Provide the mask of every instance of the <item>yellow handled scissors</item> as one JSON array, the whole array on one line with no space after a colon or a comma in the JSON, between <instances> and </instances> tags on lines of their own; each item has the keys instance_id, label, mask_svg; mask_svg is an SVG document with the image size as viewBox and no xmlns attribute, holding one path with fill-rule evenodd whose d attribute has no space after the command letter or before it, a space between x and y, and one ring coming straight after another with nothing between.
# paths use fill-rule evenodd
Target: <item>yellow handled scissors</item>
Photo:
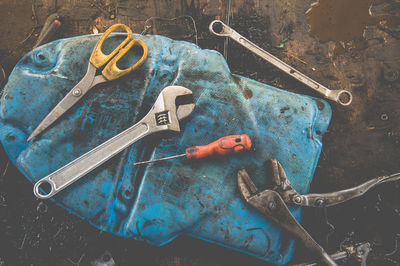
<instances>
[{"instance_id":1,"label":"yellow handled scissors","mask_svg":"<svg viewBox=\"0 0 400 266\"><path fill-rule=\"evenodd\" d=\"M133 39L133 34L130 28L123 24L115 24L106 31L97 43L93 50L90 58L87 72L77 85L59 102L32 133L27 140L28 141L42 132L54 122L77 102L92 88L96 85L105 82L117 79L129 73L143 64L146 59L147 59L148 49L145 43L141 40L137 39ZM127 36L122 43L109 54L107 55L102 52L101 48L105 40L111 32L119 31L122 30L127 32ZM120 69L117 65L117 63L134 45L142 47L143 53L142 57L130 67L126 69ZM96 75L96 69L105 66L100 75Z\"/></svg>"}]
</instances>

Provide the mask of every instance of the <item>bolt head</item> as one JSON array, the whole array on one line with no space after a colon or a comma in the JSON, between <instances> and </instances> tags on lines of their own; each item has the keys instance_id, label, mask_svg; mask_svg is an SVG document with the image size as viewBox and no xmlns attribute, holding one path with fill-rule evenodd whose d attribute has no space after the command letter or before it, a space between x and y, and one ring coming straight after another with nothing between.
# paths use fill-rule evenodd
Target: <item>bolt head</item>
<instances>
[{"instance_id":1,"label":"bolt head","mask_svg":"<svg viewBox=\"0 0 400 266\"><path fill-rule=\"evenodd\" d=\"M320 199L316 200L316 205L319 207L324 207L325 203L324 200Z\"/></svg>"},{"instance_id":2,"label":"bolt head","mask_svg":"<svg viewBox=\"0 0 400 266\"><path fill-rule=\"evenodd\" d=\"M381 114L380 118L382 121L386 121L390 118L389 117L386 113L382 113L384 114Z\"/></svg>"},{"instance_id":3,"label":"bolt head","mask_svg":"<svg viewBox=\"0 0 400 266\"><path fill-rule=\"evenodd\" d=\"M298 195L294 197L293 200L295 203L300 204L302 202L302 198Z\"/></svg>"},{"instance_id":4,"label":"bolt head","mask_svg":"<svg viewBox=\"0 0 400 266\"><path fill-rule=\"evenodd\" d=\"M82 91L78 88L76 89L74 89L73 93L72 91L73 96L78 97L82 94Z\"/></svg>"}]
</instances>

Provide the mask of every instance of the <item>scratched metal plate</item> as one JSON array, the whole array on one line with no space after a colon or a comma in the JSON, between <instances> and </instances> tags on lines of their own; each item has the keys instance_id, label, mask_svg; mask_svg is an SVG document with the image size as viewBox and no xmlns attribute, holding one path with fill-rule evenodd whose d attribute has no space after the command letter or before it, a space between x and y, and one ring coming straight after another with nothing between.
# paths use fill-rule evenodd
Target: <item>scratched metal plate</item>
<instances>
[{"instance_id":1,"label":"scratched metal plate","mask_svg":"<svg viewBox=\"0 0 400 266\"><path fill-rule=\"evenodd\" d=\"M158 36L135 36L144 40L149 48L149 56L144 65L133 73L119 80L97 86L41 136L27 144L26 138L52 108L85 74L90 53L99 37L91 35L56 41L38 48L24 56L14 69L5 88L0 107L0 139L13 163L30 181L35 182L135 123L147 113L161 90L168 85L181 85L193 90L197 108L188 119L182 122L182 133L172 135L156 135L143 139L54 197L55 201L64 208L101 229L121 236L142 240L155 245L163 245L181 234L186 234L238 250L277 264L284 264L290 260L294 251L294 243L276 227L242 202L236 187L236 172L244 166L260 188L266 188L270 185L264 173L264 162L270 158L276 158L282 163L294 188L301 193L308 192L321 149L321 139L330 121L331 109L325 101L280 90L243 77L231 74L224 59L218 52L201 49L195 45ZM243 133L250 135L255 145L255 151L226 158L214 158L191 162L176 160L138 167L133 166L133 162L182 153L186 147L208 143L224 135ZM114 35L108 45L114 46L124 36ZM292 212L297 219L301 220L301 208L293 208ZM136 52L129 54L128 63L133 61L140 55Z\"/></svg>"}]
</instances>

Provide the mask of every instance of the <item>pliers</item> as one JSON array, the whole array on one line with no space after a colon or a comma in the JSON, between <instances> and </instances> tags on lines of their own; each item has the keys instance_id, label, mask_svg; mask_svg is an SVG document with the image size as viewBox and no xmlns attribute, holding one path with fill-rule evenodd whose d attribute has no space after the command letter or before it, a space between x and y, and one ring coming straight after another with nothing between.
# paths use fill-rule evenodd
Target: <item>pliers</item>
<instances>
[{"instance_id":1,"label":"pliers","mask_svg":"<svg viewBox=\"0 0 400 266\"><path fill-rule=\"evenodd\" d=\"M381 176L373 179L353 188L329 193L319 194L307 194L303 195L297 192L292 186L281 164L275 159L271 159L273 188L259 192L244 168L238 171L238 187L244 201L255 209L266 218L274 223L300 241L312 252L316 255L318 260L326 265L337 265L333 259L326 252L309 234L297 221L289 211L288 206L328 207L351 199L362 195L368 190L374 186L386 182L395 181L400 179L400 173L387 176Z\"/></svg>"}]
</instances>

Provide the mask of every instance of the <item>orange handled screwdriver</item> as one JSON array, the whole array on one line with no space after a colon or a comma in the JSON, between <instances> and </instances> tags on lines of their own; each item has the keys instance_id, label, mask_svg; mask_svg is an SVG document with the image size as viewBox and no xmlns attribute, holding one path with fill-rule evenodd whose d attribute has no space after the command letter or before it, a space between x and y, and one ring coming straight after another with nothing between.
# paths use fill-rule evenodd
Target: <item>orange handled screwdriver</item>
<instances>
[{"instance_id":1,"label":"orange handled screwdriver","mask_svg":"<svg viewBox=\"0 0 400 266\"><path fill-rule=\"evenodd\" d=\"M145 161L134 163L134 165L144 164L167 160L181 157L185 157L190 160L191 159L199 159L213 155L227 155L244 151L249 151L252 145L250 137L245 134L240 135L231 135L223 137L207 145L201 146L193 146L186 149L184 154L177 155L153 160Z\"/></svg>"}]
</instances>

